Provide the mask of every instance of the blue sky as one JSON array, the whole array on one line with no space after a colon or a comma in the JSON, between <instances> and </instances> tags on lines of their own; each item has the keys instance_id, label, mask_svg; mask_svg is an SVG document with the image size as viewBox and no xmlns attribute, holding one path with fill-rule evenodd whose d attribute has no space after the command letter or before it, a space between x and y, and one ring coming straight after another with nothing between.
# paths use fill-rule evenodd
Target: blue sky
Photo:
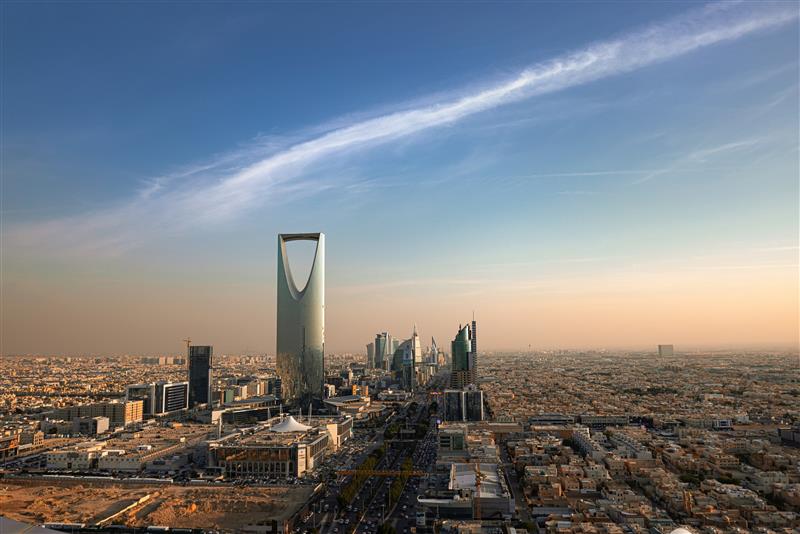
<instances>
[{"instance_id":1,"label":"blue sky","mask_svg":"<svg viewBox=\"0 0 800 534\"><path fill-rule=\"evenodd\" d=\"M796 4L626 3L254 4L151 3L9 4L3 5L3 322L5 352L175 351L186 333L230 351L273 349L276 233L321 230L327 233L328 341L331 350L358 350L378 329L402 333L416 320L424 334L448 340L474 308L483 319L486 347L647 346L666 340L687 345L797 343L798 172L798 29Z\"/></svg>"}]
</instances>

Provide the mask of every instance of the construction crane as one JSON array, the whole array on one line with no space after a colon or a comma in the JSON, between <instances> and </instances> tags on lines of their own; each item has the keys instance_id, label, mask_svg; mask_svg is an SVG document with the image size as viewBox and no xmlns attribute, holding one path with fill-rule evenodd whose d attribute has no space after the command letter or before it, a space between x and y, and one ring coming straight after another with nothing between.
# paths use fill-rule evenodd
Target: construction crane
<instances>
[{"instance_id":1,"label":"construction crane","mask_svg":"<svg viewBox=\"0 0 800 534\"><path fill-rule=\"evenodd\" d=\"M348 469L346 470L337 470L336 473L340 475L363 475L383 477L405 476L424 477L430 474L426 471L412 470L407 471L397 470L364 470L360 469L356 470Z\"/></svg>"},{"instance_id":2,"label":"construction crane","mask_svg":"<svg viewBox=\"0 0 800 534\"><path fill-rule=\"evenodd\" d=\"M481 508L480 493L481 481L483 476L480 470L479 464L480 463L476 462L473 464L475 473L475 486L476 488L474 498L475 519L479 521L481 520Z\"/></svg>"}]
</instances>

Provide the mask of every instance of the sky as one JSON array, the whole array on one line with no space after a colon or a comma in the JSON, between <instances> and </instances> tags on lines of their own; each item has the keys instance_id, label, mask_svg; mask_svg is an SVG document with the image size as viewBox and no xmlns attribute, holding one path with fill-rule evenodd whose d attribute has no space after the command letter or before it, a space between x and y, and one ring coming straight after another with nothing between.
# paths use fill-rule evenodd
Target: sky
<instances>
[{"instance_id":1,"label":"sky","mask_svg":"<svg viewBox=\"0 0 800 534\"><path fill-rule=\"evenodd\" d=\"M178 353L186 336L223 353L275 351L277 233L326 233L326 351L362 351L380 330L408 338L415 322L422 337L446 345L475 312L482 350L627 347L653 349L660 342L682 348L799 346L798 257L799 213L798 4L793 2L409 3L4 2L2 8L2 207L1 353L5 354ZM310 261L310 248L289 251L298 272Z\"/></svg>"}]
</instances>

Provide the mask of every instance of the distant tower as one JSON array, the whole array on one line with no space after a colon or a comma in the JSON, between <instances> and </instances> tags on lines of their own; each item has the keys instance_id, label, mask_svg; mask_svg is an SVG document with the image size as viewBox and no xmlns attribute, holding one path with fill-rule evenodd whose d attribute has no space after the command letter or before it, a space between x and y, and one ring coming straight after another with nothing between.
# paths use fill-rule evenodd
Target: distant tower
<instances>
[{"instance_id":1,"label":"distant tower","mask_svg":"<svg viewBox=\"0 0 800 534\"><path fill-rule=\"evenodd\" d=\"M391 336L386 332L376 334L376 338L374 342L374 357L375 367L385 369L387 360L390 360L393 353L390 346Z\"/></svg>"},{"instance_id":2,"label":"distant tower","mask_svg":"<svg viewBox=\"0 0 800 534\"><path fill-rule=\"evenodd\" d=\"M284 401L297 402L304 405L316 400L321 402L323 398L324 370L324 316L325 310L324 233L307 233L303 234L279 234L278 239L277 302L277 334L276 367L282 382L282 397ZM298 289L292 276L286 250L286 242L298 240L315 241L317 245L308 281L302 289Z\"/></svg>"},{"instance_id":3,"label":"distant tower","mask_svg":"<svg viewBox=\"0 0 800 534\"><path fill-rule=\"evenodd\" d=\"M366 345L367 353L367 369L371 369L375 367L375 343L369 343Z\"/></svg>"},{"instance_id":4,"label":"distant tower","mask_svg":"<svg viewBox=\"0 0 800 534\"><path fill-rule=\"evenodd\" d=\"M210 403L211 397L211 370L213 363L213 347L209 346L196 346L189 346L189 393L188 397L189 403L189 407L193 407L199 404L206 404Z\"/></svg>"},{"instance_id":5,"label":"distant tower","mask_svg":"<svg viewBox=\"0 0 800 534\"><path fill-rule=\"evenodd\" d=\"M459 326L458 334L451 344L451 359L452 369L450 381L450 387L460 389L470 384L477 384L477 336L476 336L477 324L473 314L473 319L470 325Z\"/></svg>"},{"instance_id":6,"label":"distant tower","mask_svg":"<svg viewBox=\"0 0 800 534\"><path fill-rule=\"evenodd\" d=\"M471 346L470 369L472 373L471 380L472 383L477 383L477 367L478 363L477 342L477 324L475 318L474 311L473 316L471 327Z\"/></svg>"},{"instance_id":7,"label":"distant tower","mask_svg":"<svg viewBox=\"0 0 800 534\"><path fill-rule=\"evenodd\" d=\"M674 348L672 344L667 345L663 345L659 344L658 347L658 352L660 357L670 357L674 355Z\"/></svg>"}]
</instances>

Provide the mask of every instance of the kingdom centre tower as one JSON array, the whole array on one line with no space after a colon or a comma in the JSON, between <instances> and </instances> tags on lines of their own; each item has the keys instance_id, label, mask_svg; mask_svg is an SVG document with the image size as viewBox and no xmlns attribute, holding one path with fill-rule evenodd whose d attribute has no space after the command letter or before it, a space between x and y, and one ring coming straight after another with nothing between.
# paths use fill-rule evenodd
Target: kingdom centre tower
<instances>
[{"instance_id":1,"label":"kingdom centre tower","mask_svg":"<svg viewBox=\"0 0 800 534\"><path fill-rule=\"evenodd\" d=\"M276 350L277 370L281 380L282 401L308 406L311 402L317 404L322 401L324 378L324 324L325 304L324 233L304 233L300 234L278 234L277 302L277 346ZM316 250L307 282L302 289L298 289L291 272L286 247L288 241L316 241Z\"/></svg>"}]
</instances>

